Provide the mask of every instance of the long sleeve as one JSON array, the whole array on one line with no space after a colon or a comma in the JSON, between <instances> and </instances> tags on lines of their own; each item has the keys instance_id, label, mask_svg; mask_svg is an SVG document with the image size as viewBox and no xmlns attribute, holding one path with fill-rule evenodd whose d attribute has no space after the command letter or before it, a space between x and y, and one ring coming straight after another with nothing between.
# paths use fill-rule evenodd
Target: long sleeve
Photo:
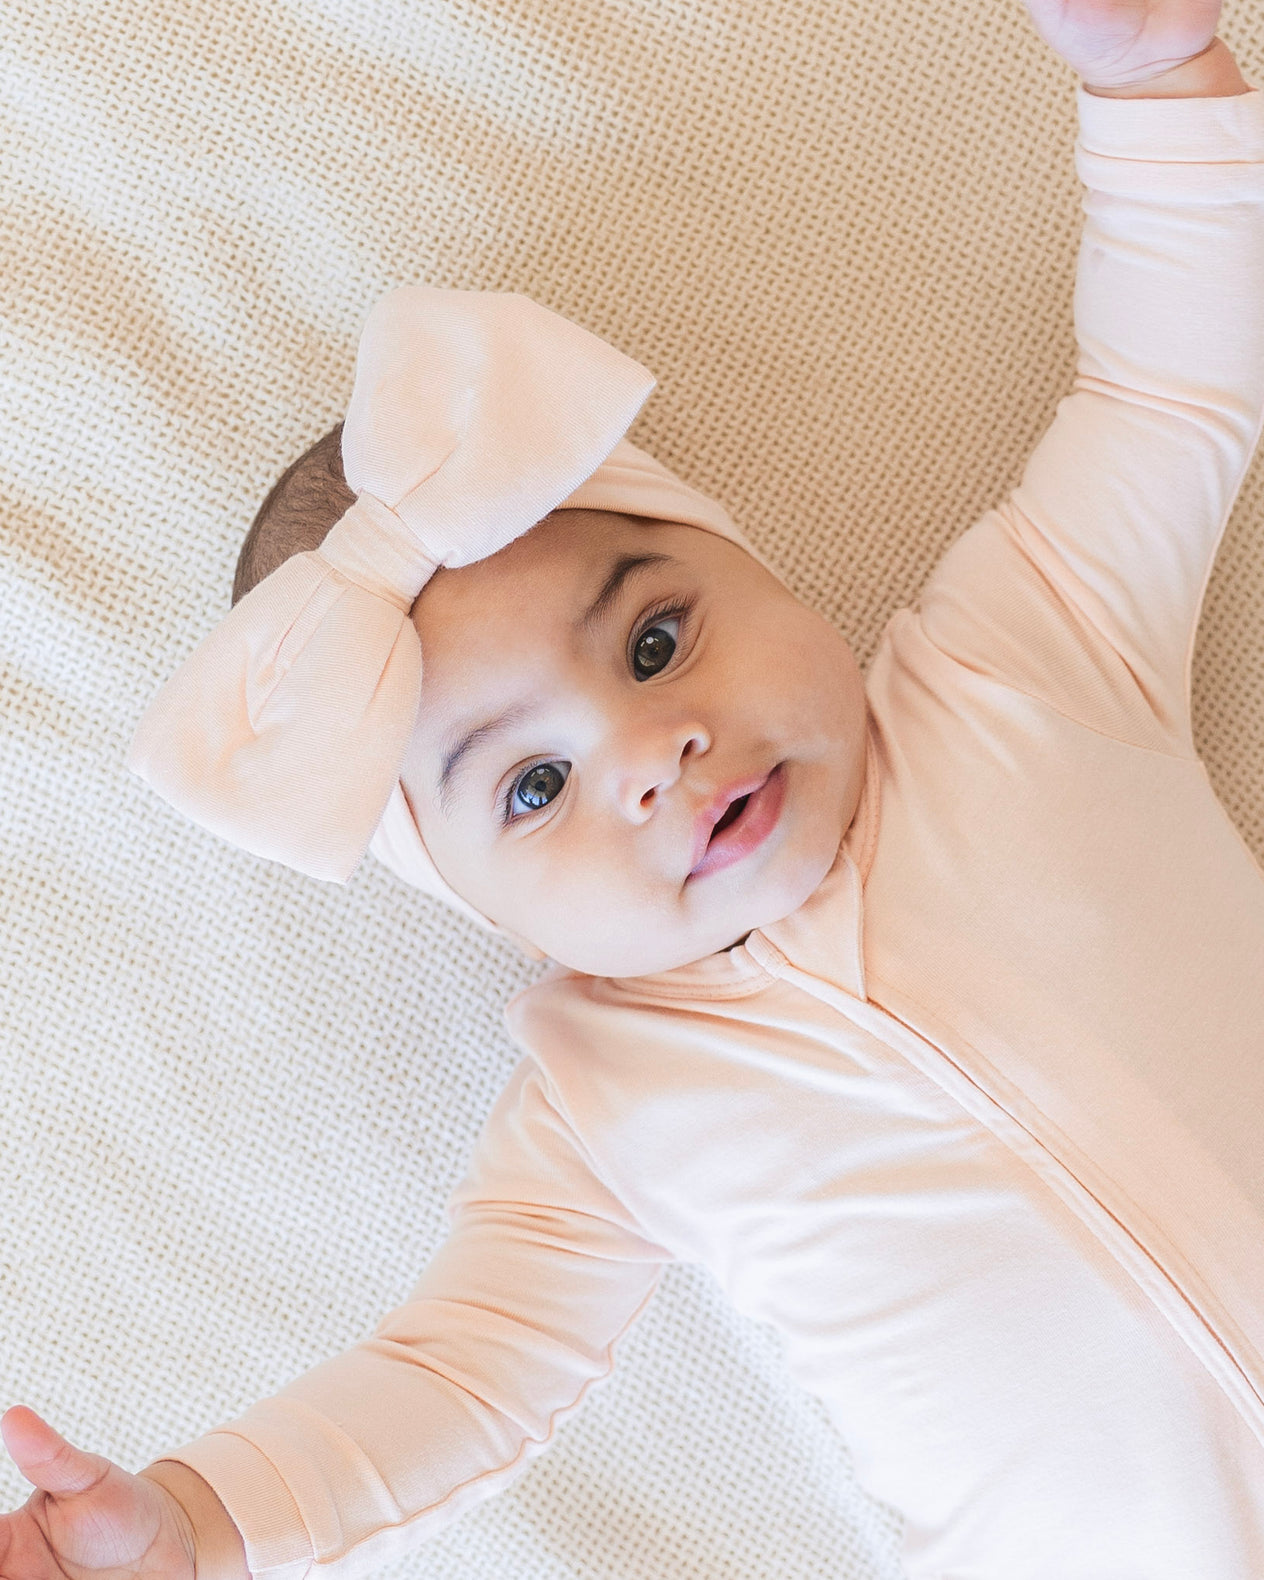
<instances>
[{"instance_id":1,"label":"long sleeve","mask_svg":"<svg viewBox=\"0 0 1264 1580\"><path fill-rule=\"evenodd\" d=\"M450 1201L451 1231L406 1303L387 1315L370 1338L312 1370L241 1416L156 1462L178 1461L208 1482L242 1535L252 1576L294 1580L313 1571L347 1580L370 1573L438 1531L472 1504L505 1487L553 1438L558 1426L613 1367L613 1347L648 1303L669 1254L646 1239L594 1172L579 1142L551 1103L538 1067L524 1059L488 1119L466 1176Z\"/></svg>"},{"instance_id":2,"label":"long sleeve","mask_svg":"<svg viewBox=\"0 0 1264 1580\"><path fill-rule=\"evenodd\" d=\"M1259 437L1264 404L1264 95L1158 100L1104 98L1077 89L1080 134L1075 152L1085 215L1073 298L1078 359L1074 382L1008 499L969 530L945 555L920 600L921 623L932 642L977 670L993 673L1097 729L1183 755L1193 753L1189 716L1190 666L1199 611L1214 555Z\"/></svg>"}]
</instances>

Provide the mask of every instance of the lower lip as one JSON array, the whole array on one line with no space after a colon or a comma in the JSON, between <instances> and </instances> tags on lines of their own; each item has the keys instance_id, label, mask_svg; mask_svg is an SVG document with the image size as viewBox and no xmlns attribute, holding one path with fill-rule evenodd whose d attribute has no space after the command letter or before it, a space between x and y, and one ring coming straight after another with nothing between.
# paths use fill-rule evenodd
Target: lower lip
<instances>
[{"instance_id":1,"label":"lower lip","mask_svg":"<svg viewBox=\"0 0 1264 1580\"><path fill-rule=\"evenodd\" d=\"M776 826L783 806L785 787L783 767L779 764L759 788L751 794L741 814L718 835L712 838L702 859L689 875L693 879L721 870L743 859L761 846Z\"/></svg>"}]
</instances>

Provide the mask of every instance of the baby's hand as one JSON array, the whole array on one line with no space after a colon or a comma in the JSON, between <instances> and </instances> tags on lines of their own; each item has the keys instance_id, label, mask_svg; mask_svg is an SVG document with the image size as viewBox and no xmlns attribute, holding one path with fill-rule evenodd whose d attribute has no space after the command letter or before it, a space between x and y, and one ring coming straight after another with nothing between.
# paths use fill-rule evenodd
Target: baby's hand
<instances>
[{"instance_id":1,"label":"baby's hand","mask_svg":"<svg viewBox=\"0 0 1264 1580\"><path fill-rule=\"evenodd\" d=\"M75 1449L29 1408L17 1405L0 1418L0 1435L22 1474L38 1488L20 1511L0 1517L0 1580L195 1580L193 1531L177 1501L155 1482L131 1474L101 1456Z\"/></svg>"},{"instance_id":2,"label":"baby's hand","mask_svg":"<svg viewBox=\"0 0 1264 1580\"><path fill-rule=\"evenodd\" d=\"M1024 0L1039 35L1092 87L1121 88L1152 80L1206 50L1215 38L1222 0Z\"/></svg>"}]
</instances>

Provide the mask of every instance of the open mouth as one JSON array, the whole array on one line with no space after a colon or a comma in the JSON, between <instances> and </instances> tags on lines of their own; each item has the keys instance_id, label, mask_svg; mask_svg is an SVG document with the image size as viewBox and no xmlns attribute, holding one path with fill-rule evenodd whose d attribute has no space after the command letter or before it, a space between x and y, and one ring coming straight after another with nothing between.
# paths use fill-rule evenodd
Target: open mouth
<instances>
[{"instance_id":1,"label":"open mouth","mask_svg":"<svg viewBox=\"0 0 1264 1580\"><path fill-rule=\"evenodd\" d=\"M785 777L782 764L778 764L763 780L728 804L713 826L689 875L691 880L721 870L750 855L763 844L776 826L781 814L785 790Z\"/></svg>"},{"instance_id":2,"label":"open mouth","mask_svg":"<svg viewBox=\"0 0 1264 1580\"><path fill-rule=\"evenodd\" d=\"M743 795L732 802L715 825L711 836L712 840L739 817L750 799L750 795Z\"/></svg>"}]
</instances>

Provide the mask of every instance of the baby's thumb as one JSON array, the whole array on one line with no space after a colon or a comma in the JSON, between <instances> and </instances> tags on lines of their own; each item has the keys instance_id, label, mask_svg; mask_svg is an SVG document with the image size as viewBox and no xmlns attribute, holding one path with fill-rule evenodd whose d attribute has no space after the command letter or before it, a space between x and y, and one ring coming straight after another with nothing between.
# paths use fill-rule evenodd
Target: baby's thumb
<instances>
[{"instance_id":1,"label":"baby's thumb","mask_svg":"<svg viewBox=\"0 0 1264 1580\"><path fill-rule=\"evenodd\" d=\"M88 1490L106 1476L111 1462L100 1456L90 1454L75 1448L32 1410L24 1406L14 1406L0 1418L0 1431L6 1448L25 1478L38 1488L55 1496L69 1496Z\"/></svg>"}]
</instances>

